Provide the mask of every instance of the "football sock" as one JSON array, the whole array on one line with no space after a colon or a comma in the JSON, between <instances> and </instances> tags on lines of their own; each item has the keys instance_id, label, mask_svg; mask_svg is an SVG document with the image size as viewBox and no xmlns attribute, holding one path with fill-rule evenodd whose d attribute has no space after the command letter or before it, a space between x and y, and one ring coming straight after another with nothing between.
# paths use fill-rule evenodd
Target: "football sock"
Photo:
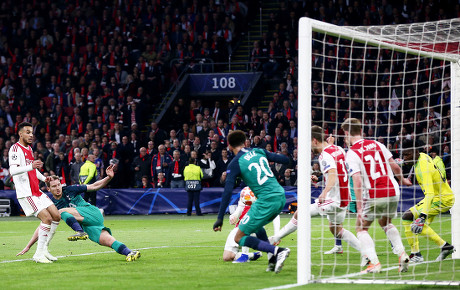
<instances>
[{"instance_id":1,"label":"football sock","mask_svg":"<svg viewBox=\"0 0 460 290\"><path fill-rule=\"evenodd\" d=\"M342 240L340 238L336 238L335 241L335 245L338 246L342 246ZM359 241L358 242L359 244Z\"/></svg>"},{"instance_id":2,"label":"football sock","mask_svg":"<svg viewBox=\"0 0 460 290\"><path fill-rule=\"evenodd\" d=\"M428 238L434 242L440 247L441 247L447 242L441 238L428 224L425 224L421 233L419 234L421 235L428 236Z\"/></svg>"},{"instance_id":3,"label":"football sock","mask_svg":"<svg viewBox=\"0 0 460 290\"><path fill-rule=\"evenodd\" d=\"M375 265L379 263L379 261L376 253L374 241L373 241L368 232L363 230L357 233L357 237L360 243L361 249L361 255L363 256L367 256L371 263Z\"/></svg>"},{"instance_id":4,"label":"football sock","mask_svg":"<svg viewBox=\"0 0 460 290\"><path fill-rule=\"evenodd\" d=\"M360 243L356 236L349 231L345 229L342 228L341 233L340 231L339 236L341 239L338 238L336 240L342 241L340 240L342 239L344 240L351 246L358 251L360 251ZM341 244L341 242L340 241L340 246Z\"/></svg>"},{"instance_id":5,"label":"football sock","mask_svg":"<svg viewBox=\"0 0 460 290\"><path fill-rule=\"evenodd\" d=\"M128 247L121 242L117 241L115 241L111 246L111 248L115 250L119 254L127 256L131 251Z\"/></svg>"},{"instance_id":6,"label":"football sock","mask_svg":"<svg viewBox=\"0 0 460 290\"><path fill-rule=\"evenodd\" d=\"M249 250L250 251L248 247L243 246L241 250L242 254L249 254Z\"/></svg>"},{"instance_id":7,"label":"football sock","mask_svg":"<svg viewBox=\"0 0 460 290\"><path fill-rule=\"evenodd\" d=\"M286 236L296 231L297 229L297 221L293 216L290 221L274 236L275 240L275 242L277 242Z\"/></svg>"},{"instance_id":8,"label":"football sock","mask_svg":"<svg viewBox=\"0 0 460 290\"><path fill-rule=\"evenodd\" d=\"M403 220L402 222L404 226L405 231L405 235L409 244L411 248L411 253L416 253L420 252L418 236L414 234L411 230L411 225L412 221L407 220Z\"/></svg>"},{"instance_id":9,"label":"football sock","mask_svg":"<svg viewBox=\"0 0 460 290\"><path fill-rule=\"evenodd\" d=\"M77 232L82 232L84 231L81 226L75 218L70 214L66 212L62 212L61 215L61 219L65 221L67 225Z\"/></svg>"},{"instance_id":10,"label":"football sock","mask_svg":"<svg viewBox=\"0 0 460 290\"><path fill-rule=\"evenodd\" d=\"M46 246L48 246L55 233L57 228L59 224L59 222L53 221L52 222L50 228L50 229L46 243Z\"/></svg>"},{"instance_id":11,"label":"football sock","mask_svg":"<svg viewBox=\"0 0 460 290\"><path fill-rule=\"evenodd\" d=\"M41 223L39 228L38 237L37 248L37 252L39 252L43 251L43 250L46 245L46 244L50 230L51 225Z\"/></svg>"},{"instance_id":12,"label":"football sock","mask_svg":"<svg viewBox=\"0 0 460 290\"><path fill-rule=\"evenodd\" d=\"M386 226L382 228L385 232L393 247L393 253L399 256L400 255L404 252L405 252L404 246L402 242L401 237L397 228L391 223Z\"/></svg>"},{"instance_id":13,"label":"football sock","mask_svg":"<svg viewBox=\"0 0 460 290\"><path fill-rule=\"evenodd\" d=\"M264 228L262 227L256 234L257 238L263 241L268 241L268 237L266 232Z\"/></svg>"},{"instance_id":14,"label":"football sock","mask_svg":"<svg viewBox=\"0 0 460 290\"><path fill-rule=\"evenodd\" d=\"M249 236L245 236L240 239L239 245L249 247L253 249L271 253L275 254L276 248L277 247L272 245L266 241L262 241L259 239L255 237Z\"/></svg>"}]
</instances>

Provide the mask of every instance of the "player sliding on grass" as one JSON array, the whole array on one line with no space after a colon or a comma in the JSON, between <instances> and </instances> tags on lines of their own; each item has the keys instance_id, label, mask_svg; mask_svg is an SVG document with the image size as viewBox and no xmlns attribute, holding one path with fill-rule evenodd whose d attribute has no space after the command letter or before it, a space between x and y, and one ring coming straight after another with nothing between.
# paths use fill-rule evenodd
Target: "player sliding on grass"
<instances>
[{"instance_id":1,"label":"player sliding on grass","mask_svg":"<svg viewBox=\"0 0 460 290\"><path fill-rule=\"evenodd\" d=\"M81 194L90 191L96 191L106 186L114 176L113 165L110 165L106 170L107 177L92 184L86 185L75 185L63 187L58 176L53 175L47 183L48 190L52 193L54 199L52 199L62 216L67 216L66 213L71 214L82 227L85 232L88 233L89 239L103 246L111 247L118 253L126 256L126 261L134 261L140 257L140 252L131 250L122 243L116 240L111 234L111 230L104 226L104 219L99 209L84 200ZM26 247L18 255L25 254L37 240L37 230Z\"/></svg>"},{"instance_id":2,"label":"player sliding on grass","mask_svg":"<svg viewBox=\"0 0 460 290\"><path fill-rule=\"evenodd\" d=\"M404 162L410 165L413 165L416 178L425 195L425 197L418 204L412 207L403 214L402 218L406 236L411 249L411 254L410 256L411 262L418 263L424 260L419 248L418 234L426 236L441 248L441 252L435 261L442 261L454 251L454 247L443 239L429 226L435 217L440 214L448 211L453 206L455 199L454 195L441 169L437 167L431 157L424 153L419 152L419 149L410 141L406 141L403 145L404 150L403 153Z\"/></svg>"},{"instance_id":3,"label":"player sliding on grass","mask_svg":"<svg viewBox=\"0 0 460 290\"><path fill-rule=\"evenodd\" d=\"M393 252L399 256L399 272L405 272L408 270L409 258L405 251L399 232L395 226L391 223L391 219L396 216L400 192L398 184L394 177L393 172L397 175L400 182L406 184L402 174L402 170L392 157L390 151L382 144L376 141L363 139L361 122L357 119L353 118L347 118L341 126L345 133L345 141L349 147L346 157L349 173L353 180L353 185L356 197L357 213L356 231L361 247L361 256L367 256L370 262L368 268L361 273L377 273L381 271L381 265L377 256L374 242L368 232L369 228L377 217L380 225L385 232L393 247Z\"/></svg>"},{"instance_id":4,"label":"player sliding on grass","mask_svg":"<svg viewBox=\"0 0 460 290\"><path fill-rule=\"evenodd\" d=\"M343 223L345 219L349 200L348 177L345 161L345 151L340 147L326 142L323 130L320 126L313 126L311 130L311 145L312 151L316 154L320 153L319 159L320 168L325 180L325 187L315 203L310 205L310 212L311 216L322 215L326 215L329 221L329 228L332 234L338 239L342 239L349 243L356 250L360 251L360 245L358 240L354 234L343 228ZM293 232L297 230L297 210L288 224L281 229L277 235L269 238L269 241L273 244Z\"/></svg>"},{"instance_id":5,"label":"player sliding on grass","mask_svg":"<svg viewBox=\"0 0 460 290\"><path fill-rule=\"evenodd\" d=\"M235 157L230 163L227 170L227 178L217 220L214 224L213 231L221 231L225 212L229 204L233 188L237 177L241 176L243 180L252 190L257 198L257 200L251 207L239 225L234 241L241 246L245 246L268 253L269 261L267 271L271 271L280 272L286 259L290 252L290 248L281 248L270 244L264 228L263 227L274 219L281 211L284 207L286 201L284 189L279 184L269 166L269 161L286 164L290 162L286 156L272 153L262 149L254 148L244 148L244 144L246 140L246 136L243 131L237 130L232 132L228 136L228 145L235 155ZM256 233L257 237L249 236L253 233Z\"/></svg>"},{"instance_id":6,"label":"player sliding on grass","mask_svg":"<svg viewBox=\"0 0 460 290\"><path fill-rule=\"evenodd\" d=\"M258 260L262 255L261 251L250 253L248 247L242 247L239 253L239 245L235 241L235 236L238 230L238 227L241 221L249 210L252 204L252 203L256 201L255 195L249 187L246 187L241 190L237 208L234 213L229 216L229 221L231 225L236 225L234 229L229 233L224 249L223 256L223 261L233 261L233 263L243 263ZM274 229L275 233L279 232L280 223L280 219L278 215L273 221Z\"/></svg>"}]
</instances>

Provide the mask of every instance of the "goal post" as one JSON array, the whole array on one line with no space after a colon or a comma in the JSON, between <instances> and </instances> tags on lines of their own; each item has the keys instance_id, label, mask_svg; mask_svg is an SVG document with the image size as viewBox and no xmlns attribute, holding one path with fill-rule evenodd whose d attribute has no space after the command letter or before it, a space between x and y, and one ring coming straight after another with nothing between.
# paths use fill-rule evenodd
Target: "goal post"
<instances>
[{"instance_id":1,"label":"goal post","mask_svg":"<svg viewBox=\"0 0 460 290\"><path fill-rule=\"evenodd\" d=\"M303 284L315 282L415 284L435 285L437 281L431 281L429 263L423 269L425 277L421 279L416 272L416 267L411 267L412 276L374 275L361 280L359 275L352 276L354 259L349 253L346 260L347 275L334 276L335 269L341 267L337 258L333 267L332 275L324 277L311 270L317 254L322 255L313 251L315 239L312 234L312 222L309 211L311 196L311 144L310 140L313 114L312 98L313 82L322 84L320 100L324 104L327 98L340 108L340 102L338 86L351 87L352 75L359 74L375 79L373 86L363 82L358 87L363 122L365 113L374 114L385 112L389 116L386 124L365 124L375 129L385 127L390 132L392 126L401 129L408 124L404 124L405 105L412 100L419 106L426 105L423 100L430 99L430 93L442 96L450 92L450 152L452 166L448 169L451 174L451 185L457 201L451 209L449 218L450 226L448 239L458 250L452 254L452 268L440 271L448 276L450 270L455 272L455 259L460 259L460 178L460 168L454 157L460 155L460 19L456 19L433 22L396 25L361 27L341 27L307 18L301 18L299 22L298 85L299 90L298 107L298 156L301 161L298 165L298 185L297 284ZM375 92L371 101L383 100L389 104L384 111L365 111L366 93L373 88ZM409 97L399 91L408 88L406 74L416 79L414 87L423 88L415 96ZM373 61L375 73L366 71L367 60L366 55L368 49L378 57ZM322 58L319 65L313 63L314 49L313 42L321 42L316 46L326 49L315 57ZM347 63L340 72L337 67L342 59L340 55L340 49L348 50ZM450 89L443 92L437 92L437 81L450 81ZM336 108L337 122L328 128L337 133L341 125L338 115L348 115ZM442 134L441 130L435 131L414 134L416 138L427 140L429 134ZM432 108L436 111L445 109L443 105L432 105L428 100L427 113ZM407 250L411 248L407 246L403 226L399 224L399 231ZM361 59L353 55L355 46L365 54ZM392 70L398 61L404 62L402 71ZM359 62L364 63L360 71L353 71L354 65ZM320 71L321 79L313 79L313 69ZM335 68L325 67L326 58L330 58ZM386 140L399 137L387 133L381 139ZM382 255L393 255L387 244ZM377 59L385 49L389 59ZM337 74L349 75L345 81L339 81ZM328 85L333 87L332 94L326 94L325 90ZM325 80L324 74L333 75L334 80ZM459 281L447 281L448 285L460 285ZM388 77L387 85L383 85L378 81ZM392 114L399 116L402 121L393 121ZM354 97L349 90L348 101L352 102ZM326 121L325 112L318 121ZM433 76L440 73L443 79L437 79ZM395 60L398 53L405 58ZM416 69L408 67L412 63L416 63ZM385 257L386 262L391 266L391 259ZM450 76L444 77L447 70L450 70ZM446 281L438 281L438 285L446 284ZM427 117L426 123L435 122ZM438 147L444 146L443 142L439 141ZM417 114L417 108L409 113ZM346 218L355 221L355 216ZM335 239L329 234L330 242ZM413 122L416 126L417 121L414 116ZM416 189L414 185L414 203ZM375 244L384 242L377 240ZM397 77L396 85L392 86ZM354 228L348 228L354 233ZM421 68L424 61L426 66ZM401 218L400 211L397 219ZM338 47L345 42L342 48ZM327 50L331 55L326 55Z\"/></svg>"}]
</instances>

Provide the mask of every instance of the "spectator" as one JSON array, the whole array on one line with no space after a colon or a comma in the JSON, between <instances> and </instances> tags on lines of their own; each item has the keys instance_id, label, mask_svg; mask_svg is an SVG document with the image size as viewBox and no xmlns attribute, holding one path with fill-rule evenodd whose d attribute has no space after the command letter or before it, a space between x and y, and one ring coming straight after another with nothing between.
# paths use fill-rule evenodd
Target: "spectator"
<instances>
[{"instance_id":1,"label":"spectator","mask_svg":"<svg viewBox=\"0 0 460 290\"><path fill-rule=\"evenodd\" d=\"M158 176L158 173L164 173L163 175L164 177L166 172L167 172L172 160L171 156L166 152L166 149L165 145L159 145L158 148L158 154L154 155L152 159L151 166L152 180L155 180L155 177Z\"/></svg>"},{"instance_id":2,"label":"spectator","mask_svg":"<svg viewBox=\"0 0 460 290\"><path fill-rule=\"evenodd\" d=\"M70 184L74 185L75 184L79 184L80 178L79 179L80 172L81 166L82 168L83 162L81 157L81 153L76 153L74 157L75 157L75 161L70 165L70 183L67 184L71 185Z\"/></svg>"},{"instance_id":3,"label":"spectator","mask_svg":"<svg viewBox=\"0 0 460 290\"><path fill-rule=\"evenodd\" d=\"M173 155L173 159L169 168L168 173L168 177L170 181L170 184L171 188L183 188L185 187L184 176L185 161L181 160L181 154L179 150L174 150Z\"/></svg>"},{"instance_id":4,"label":"spectator","mask_svg":"<svg viewBox=\"0 0 460 290\"><path fill-rule=\"evenodd\" d=\"M143 188L144 185L142 180L144 176L148 176L150 173L151 158L150 157L147 153L147 149L145 147L141 147L140 150L140 155L135 157L133 161L131 166L133 171L134 171L134 178L133 183L132 185L139 188Z\"/></svg>"}]
</instances>

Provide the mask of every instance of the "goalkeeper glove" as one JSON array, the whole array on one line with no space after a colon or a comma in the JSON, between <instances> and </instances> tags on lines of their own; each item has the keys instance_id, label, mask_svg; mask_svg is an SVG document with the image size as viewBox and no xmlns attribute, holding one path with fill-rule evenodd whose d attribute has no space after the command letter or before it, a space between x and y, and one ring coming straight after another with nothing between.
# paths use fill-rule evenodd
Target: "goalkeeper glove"
<instances>
[{"instance_id":1,"label":"goalkeeper glove","mask_svg":"<svg viewBox=\"0 0 460 290\"><path fill-rule=\"evenodd\" d=\"M416 234L420 234L422 231L425 223L426 215L422 213L411 225L411 231Z\"/></svg>"},{"instance_id":2,"label":"goalkeeper glove","mask_svg":"<svg viewBox=\"0 0 460 290\"><path fill-rule=\"evenodd\" d=\"M213 226L213 230L216 231L221 231L222 226L223 224L223 220L221 219L217 219Z\"/></svg>"}]
</instances>

